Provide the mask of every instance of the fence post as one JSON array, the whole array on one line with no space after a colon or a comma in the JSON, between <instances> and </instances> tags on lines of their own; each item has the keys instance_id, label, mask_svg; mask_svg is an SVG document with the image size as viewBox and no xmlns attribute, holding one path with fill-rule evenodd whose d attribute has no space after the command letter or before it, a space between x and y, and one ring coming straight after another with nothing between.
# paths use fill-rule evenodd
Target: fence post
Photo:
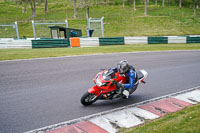
<instances>
[{"instance_id":1,"label":"fence post","mask_svg":"<svg viewBox=\"0 0 200 133\"><path fill-rule=\"evenodd\" d=\"M90 26L91 16L88 20L88 27L86 28L87 36L88 37L90 37L89 30L90 30Z\"/></svg>"},{"instance_id":2,"label":"fence post","mask_svg":"<svg viewBox=\"0 0 200 133\"><path fill-rule=\"evenodd\" d=\"M101 27L102 33L102 37L104 37L104 28L103 21L104 17L102 17L101 20Z\"/></svg>"},{"instance_id":3,"label":"fence post","mask_svg":"<svg viewBox=\"0 0 200 133\"><path fill-rule=\"evenodd\" d=\"M19 38L18 25L16 20L15 25L17 38L18 40Z\"/></svg>"},{"instance_id":4,"label":"fence post","mask_svg":"<svg viewBox=\"0 0 200 133\"><path fill-rule=\"evenodd\" d=\"M65 20L66 28L68 28L68 22L69 21Z\"/></svg>"},{"instance_id":5,"label":"fence post","mask_svg":"<svg viewBox=\"0 0 200 133\"><path fill-rule=\"evenodd\" d=\"M34 20L32 20L32 24L33 30L34 38L36 41L37 36L36 38L36 34L35 27Z\"/></svg>"}]
</instances>

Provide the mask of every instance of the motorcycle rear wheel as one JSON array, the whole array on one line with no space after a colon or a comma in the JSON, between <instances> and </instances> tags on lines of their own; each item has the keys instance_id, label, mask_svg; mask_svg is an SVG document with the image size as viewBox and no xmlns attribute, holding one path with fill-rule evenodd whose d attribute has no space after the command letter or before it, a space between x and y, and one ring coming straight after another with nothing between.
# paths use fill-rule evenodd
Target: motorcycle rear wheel
<instances>
[{"instance_id":1,"label":"motorcycle rear wheel","mask_svg":"<svg viewBox=\"0 0 200 133\"><path fill-rule=\"evenodd\" d=\"M85 106L91 105L93 103L99 98L94 94L86 92L81 98L81 103Z\"/></svg>"},{"instance_id":2,"label":"motorcycle rear wheel","mask_svg":"<svg viewBox=\"0 0 200 133\"><path fill-rule=\"evenodd\" d=\"M134 88L129 91L130 95L134 92L135 92L138 86L138 84L137 84L133 87Z\"/></svg>"}]
</instances>

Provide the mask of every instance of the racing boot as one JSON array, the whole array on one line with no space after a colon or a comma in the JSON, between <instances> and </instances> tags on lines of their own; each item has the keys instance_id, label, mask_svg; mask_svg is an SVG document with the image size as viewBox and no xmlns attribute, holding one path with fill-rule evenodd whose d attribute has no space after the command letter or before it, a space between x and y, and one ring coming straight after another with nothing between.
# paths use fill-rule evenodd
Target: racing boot
<instances>
[{"instance_id":1,"label":"racing boot","mask_svg":"<svg viewBox=\"0 0 200 133\"><path fill-rule=\"evenodd\" d=\"M130 94L129 91L125 89L122 93L123 94L123 98L129 99L128 98Z\"/></svg>"}]
</instances>

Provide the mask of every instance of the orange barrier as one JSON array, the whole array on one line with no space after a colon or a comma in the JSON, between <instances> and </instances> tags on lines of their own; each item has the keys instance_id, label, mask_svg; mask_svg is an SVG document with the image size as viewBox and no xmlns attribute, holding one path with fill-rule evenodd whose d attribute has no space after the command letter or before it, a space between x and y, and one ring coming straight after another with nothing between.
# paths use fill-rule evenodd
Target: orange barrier
<instances>
[{"instance_id":1,"label":"orange barrier","mask_svg":"<svg viewBox=\"0 0 200 133\"><path fill-rule=\"evenodd\" d=\"M72 38L70 38L70 43L71 47L80 47L80 38L76 37Z\"/></svg>"}]
</instances>

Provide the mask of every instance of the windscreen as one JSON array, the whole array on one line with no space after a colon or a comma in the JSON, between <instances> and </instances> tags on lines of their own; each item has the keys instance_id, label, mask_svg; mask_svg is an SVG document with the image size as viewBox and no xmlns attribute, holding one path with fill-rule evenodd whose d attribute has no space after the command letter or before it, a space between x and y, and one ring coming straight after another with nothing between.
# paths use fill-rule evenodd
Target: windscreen
<instances>
[{"instance_id":1,"label":"windscreen","mask_svg":"<svg viewBox=\"0 0 200 133\"><path fill-rule=\"evenodd\" d=\"M111 69L107 70L105 70L103 74L103 77L105 81L109 81L111 79L115 78L115 72Z\"/></svg>"}]
</instances>

